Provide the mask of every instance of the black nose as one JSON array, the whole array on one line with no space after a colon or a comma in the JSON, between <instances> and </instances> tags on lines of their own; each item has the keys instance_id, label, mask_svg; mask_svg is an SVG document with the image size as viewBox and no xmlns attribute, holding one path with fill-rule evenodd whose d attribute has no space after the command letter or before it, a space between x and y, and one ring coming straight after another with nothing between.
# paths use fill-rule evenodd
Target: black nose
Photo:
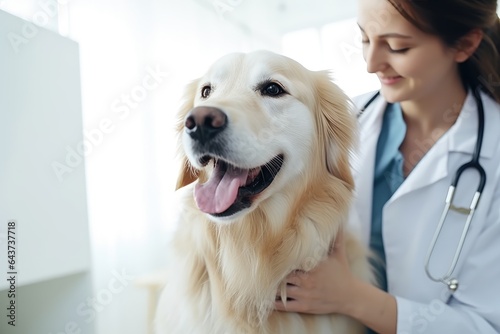
<instances>
[{"instance_id":1,"label":"black nose","mask_svg":"<svg viewBox=\"0 0 500 334\"><path fill-rule=\"evenodd\" d=\"M185 121L185 125L186 131L192 139L205 143L212 139L226 128L227 124L227 115L218 108L210 107L194 107L188 115Z\"/></svg>"}]
</instances>

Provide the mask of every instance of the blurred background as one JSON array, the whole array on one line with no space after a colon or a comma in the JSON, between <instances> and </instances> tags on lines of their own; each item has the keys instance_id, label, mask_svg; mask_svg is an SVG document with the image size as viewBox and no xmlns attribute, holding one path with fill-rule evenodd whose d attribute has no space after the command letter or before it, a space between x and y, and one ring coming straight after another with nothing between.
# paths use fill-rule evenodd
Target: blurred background
<instances>
[{"instance_id":1,"label":"blurred background","mask_svg":"<svg viewBox=\"0 0 500 334\"><path fill-rule=\"evenodd\" d=\"M292 57L311 70L331 69L334 81L349 95L353 96L378 88L378 80L365 72L356 20L356 1L326 0L183 0L0 0L0 266L6 278L0 284L0 333L46 334L75 333L104 334L149 334L156 295L164 276L162 269L167 261L166 243L172 231L172 198L178 165L175 155L174 122L184 86L204 73L212 62L227 53L267 49ZM14 326L8 322L13 320L12 299L15 303ZM7 253L7 246L12 244L14 253ZM9 258L16 264L8 268Z\"/></svg>"}]
</instances>

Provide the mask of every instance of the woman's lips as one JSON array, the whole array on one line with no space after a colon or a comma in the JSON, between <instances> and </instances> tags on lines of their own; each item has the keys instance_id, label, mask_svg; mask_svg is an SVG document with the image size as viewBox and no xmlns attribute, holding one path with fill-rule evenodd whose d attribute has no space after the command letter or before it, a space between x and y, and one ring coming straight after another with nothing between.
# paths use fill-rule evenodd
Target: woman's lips
<instances>
[{"instance_id":1,"label":"woman's lips","mask_svg":"<svg viewBox=\"0 0 500 334\"><path fill-rule=\"evenodd\" d=\"M397 83L402 80L402 77L400 76L392 76L388 77L379 77L380 80L382 84L387 85L392 85Z\"/></svg>"}]
</instances>

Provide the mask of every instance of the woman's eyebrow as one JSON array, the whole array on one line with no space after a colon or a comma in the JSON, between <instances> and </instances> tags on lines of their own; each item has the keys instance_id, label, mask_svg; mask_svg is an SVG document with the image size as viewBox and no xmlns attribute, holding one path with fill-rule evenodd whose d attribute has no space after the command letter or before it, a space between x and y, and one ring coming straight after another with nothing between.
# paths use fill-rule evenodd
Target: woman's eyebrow
<instances>
[{"instance_id":1,"label":"woman's eyebrow","mask_svg":"<svg viewBox=\"0 0 500 334\"><path fill-rule=\"evenodd\" d=\"M413 37L411 36L398 33L387 33L385 34L379 35L376 37L385 38L399 38L410 39ZM358 26L363 33L366 33L365 30L364 30L358 22Z\"/></svg>"}]
</instances>

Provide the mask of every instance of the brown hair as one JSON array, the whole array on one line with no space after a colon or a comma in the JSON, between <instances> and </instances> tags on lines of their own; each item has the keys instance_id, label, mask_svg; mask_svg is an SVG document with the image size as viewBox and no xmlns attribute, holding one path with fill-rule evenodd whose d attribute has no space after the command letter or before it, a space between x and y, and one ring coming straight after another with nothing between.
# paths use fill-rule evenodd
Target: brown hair
<instances>
[{"instance_id":1,"label":"brown hair","mask_svg":"<svg viewBox=\"0 0 500 334\"><path fill-rule=\"evenodd\" d=\"M481 29L484 34L482 41L472 56L463 63L458 65L463 84L474 89L480 88L500 104L500 20L496 12L497 8L497 0L388 0L407 20L423 31L440 37L447 46L454 47L459 47L461 38L474 29Z\"/></svg>"}]
</instances>

